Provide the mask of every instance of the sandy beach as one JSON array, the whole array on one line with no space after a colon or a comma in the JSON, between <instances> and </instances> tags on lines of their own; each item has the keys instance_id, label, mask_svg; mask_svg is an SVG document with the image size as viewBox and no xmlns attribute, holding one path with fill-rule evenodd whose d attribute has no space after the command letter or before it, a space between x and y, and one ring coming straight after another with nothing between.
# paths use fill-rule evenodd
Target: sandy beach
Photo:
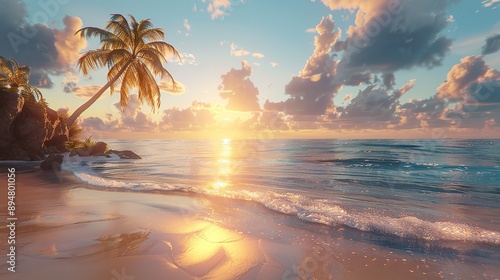
<instances>
[{"instance_id":1,"label":"sandy beach","mask_svg":"<svg viewBox=\"0 0 500 280\"><path fill-rule=\"evenodd\" d=\"M253 202L235 201L220 198L216 199L194 194L176 193L164 195L130 192L108 192L89 189L70 173L42 172L30 164L2 163L2 181L7 182L6 167L16 165L16 262L15 273L8 271L6 260L8 228L1 227L1 239L2 263L0 267L0 279L117 279L361 279L454 279L453 275L460 275L460 279L471 277L494 279L499 271L483 265L462 265L468 260L402 252L366 243L350 238L350 229L342 227L336 228L303 222L280 213L271 212ZM1 205L6 205L6 195L0 198ZM2 219L6 221L7 213L2 209ZM2 183L3 194L7 184Z\"/></svg>"}]
</instances>

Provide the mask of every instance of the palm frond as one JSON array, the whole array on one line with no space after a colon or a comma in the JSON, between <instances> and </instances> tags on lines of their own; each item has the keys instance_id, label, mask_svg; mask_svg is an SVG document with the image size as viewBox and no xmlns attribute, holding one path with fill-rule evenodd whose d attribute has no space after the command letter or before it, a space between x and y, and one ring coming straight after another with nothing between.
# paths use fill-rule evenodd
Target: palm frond
<instances>
[{"instance_id":1,"label":"palm frond","mask_svg":"<svg viewBox=\"0 0 500 280\"><path fill-rule=\"evenodd\" d=\"M126 45L131 46L133 42L133 38L134 34L130 28L128 20L122 15L120 14L113 14L111 18L106 27L108 30L124 41Z\"/></svg>"},{"instance_id":2,"label":"palm frond","mask_svg":"<svg viewBox=\"0 0 500 280\"><path fill-rule=\"evenodd\" d=\"M132 59L132 56L130 52L124 49L114 49L107 53L106 59L106 63L108 67L111 67L117 63L121 61L126 61Z\"/></svg>"},{"instance_id":3,"label":"palm frond","mask_svg":"<svg viewBox=\"0 0 500 280\"><path fill-rule=\"evenodd\" d=\"M127 60L122 60L118 62L115 65L109 69L107 76L108 80L109 81L117 77L116 81L110 85L110 94L112 94L115 90L121 83L124 75L119 75L122 70L126 67L130 67L130 65L126 65L131 63ZM123 70L127 72L127 69Z\"/></svg>"},{"instance_id":4,"label":"palm frond","mask_svg":"<svg viewBox=\"0 0 500 280\"><path fill-rule=\"evenodd\" d=\"M145 61L143 61L147 66L153 70L154 75L158 76L162 79L167 76L168 76L167 72L169 72L163 67L163 63L167 61L166 60L159 52L153 49L142 49L137 55L138 58L141 58Z\"/></svg>"},{"instance_id":5,"label":"palm frond","mask_svg":"<svg viewBox=\"0 0 500 280\"><path fill-rule=\"evenodd\" d=\"M43 100L43 96L39 89L33 86L29 85L30 69L28 66L22 66L14 59L8 59L0 56L0 84L3 88L7 86L15 89L16 90L20 90L21 95L25 98L26 102L33 104L39 102Z\"/></svg>"},{"instance_id":6,"label":"palm frond","mask_svg":"<svg viewBox=\"0 0 500 280\"><path fill-rule=\"evenodd\" d=\"M98 37L101 42L106 39L114 36L115 35L111 32L107 30L95 27L84 27L86 28L82 28L75 32L75 35L80 34L81 37L84 38Z\"/></svg>"},{"instance_id":7,"label":"palm frond","mask_svg":"<svg viewBox=\"0 0 500 280\"><path fill-rule=\"evenodd\" d=\"M130 93L131 89L138 86L138 76L137 69L135 65L131 65L122 76L123 77L121 82L120 95L120 104L123 111L130 98Z\"/></svg>"},{"instance_id":8,"label":"palm frond","mask_svg":"<svg viewBox=\"0 0 500 280\"><path fill-rule=\"evenodd\" d=\"M169 54L178 57L180 61L181 59L180 53L172 46L172 45L162 41L152 41L154 42L149 42L146 44L147 48L151 48L156 50L162 54L162 56L166 58Z\"/></svg>"},{"instance_id":9,"label":"palm frond","mask_svg":"<svg viewBox=\"0 0 500 280\"><path fill-rule=\"evenodd\" d=\"M128 49L128 44L121 38L117 36L111 36L111 37L103 39L101 42L102 42L102 49L109 49L109 50L121 48L124 49Z\"/></svg>"},{"instance_id":10,"label":"palm frond","mask_svg":"<svg viewBox=\"0 0 500 280\"><path fill-rule=\"evenodd\" d=\"M95 70L106 65L106 61L107 55L110 51L108 50L98 49L96 50L90 50L85 53L81 56L77 62L77 66L83 73L83 74L87 76L89 72L89 70Z\"/></svg>"},{"instance_id":11,"label":"palm frond","mask_svg":"<svg viewBox=\"0 0 500 280\"><path fill-rule=\"evenodd\" d=\"M138 31L140 36L143 38L148 40L151 41L163 40L165 36L163 29L159 28L149 28L145 29L146 28L143 29Z\"/></svg>"},{"instance_id":12,"label":"palm frond","mask_svg":"<svg viewBox=\"0 0 500 280\"><path fill-rule=\"evenodd\" d=\"M161 99L160 101L161 94L157 83L154 77L148 68L143 63L139 63L140 67L137 67L139 72L138 79L139 77L139 81L138 98L141 103L145 101L151 108L152 106L153 111L160 107Z\"/></svg>"}]
</instances>

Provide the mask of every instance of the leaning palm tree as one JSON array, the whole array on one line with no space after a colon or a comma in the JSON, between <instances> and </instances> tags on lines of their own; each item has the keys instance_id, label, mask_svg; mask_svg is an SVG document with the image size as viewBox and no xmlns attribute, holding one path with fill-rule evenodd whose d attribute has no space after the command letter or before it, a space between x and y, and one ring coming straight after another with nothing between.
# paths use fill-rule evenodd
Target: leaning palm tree
<instances>
[{"instance_id":1,"label":"leaning palm tree","mask_svg":"<svg viewBox=\"0 0 500 280\"><path fill-rule=\"evenodd\" d=\"M99 49L87 51L78 61L77 65L84 75L88 75L89 71L102 67L108 67L107 82L95 95L77 109L67 120L67 125L71 126L82 113L87 109L109 88L111 95L119 86L121 108L124 109L129 100L131 89L138 87L138 97L141 102L145 102L154 109L160 106L160 89L154 76L158 76L162 79L166 78L170 80L175 88L177 83L169 72L162 64L167 62L166 56L171 54L181 59L177 50L171 45L163 41L165 35L162 29L154 27L149 19L138 22L133 16L129 15L130 23L122 14L113 14L105 29L93 27L86 27L75 32L83 37L98 37L102 45Z\"/></svg>"},{"instance_id":2,"label":"leaning palm tree","mask_svg":"<svg viewBox=\"0 0 500 280\"><path fill-rule=\"evenodd\" d=\"M39 89L29 84L30 70L28 66L22 66L14 59L8 59L0 56L0 88L9 88L9 91L17 92L19 91L26 101L30 103L44 102L42 95Z\"/></svg>"}]
</instances>

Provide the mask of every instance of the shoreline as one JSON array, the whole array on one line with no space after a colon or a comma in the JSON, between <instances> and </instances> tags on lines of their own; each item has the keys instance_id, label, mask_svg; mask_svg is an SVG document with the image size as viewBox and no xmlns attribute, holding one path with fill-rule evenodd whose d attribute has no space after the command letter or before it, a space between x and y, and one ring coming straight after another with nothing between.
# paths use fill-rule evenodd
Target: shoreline
<instances>
[{"instance_id":1,"label":"shoreline","mask_svg":"<svg viewBox=\"0 0 500 280\"><path fill-rule=\"evenodd\" d=\"M319 279L361 279L369 277L375 279L440 279L454 276L496 278L500 271L490 266L486 268L458 256L443 256L398 250L397 246L386 247L382 238L379 245L354 238L352 230L341 227L337 228L304 222L292 216L269 210L255 202L238 201L190 193L174 192L167 194L110 191L90 189L69 172L41 172L35 164L16 165L17 186L16 213L19 222L16 232L17 268L15 273L8 272L5 260L0 265L0 279L111 279L121 276L133 276L137 279L253 279L293 279L312 277ZM5 163L1 163L1 179L6 180ZM6 242L2 240L0 249L5 259ZM0 197L0 204L5 205L6 195ZM0 232L3 237L8 228L2 228ZM6 216L3 209L0 216L5 220Z\"/></svg>"}]
</instances>

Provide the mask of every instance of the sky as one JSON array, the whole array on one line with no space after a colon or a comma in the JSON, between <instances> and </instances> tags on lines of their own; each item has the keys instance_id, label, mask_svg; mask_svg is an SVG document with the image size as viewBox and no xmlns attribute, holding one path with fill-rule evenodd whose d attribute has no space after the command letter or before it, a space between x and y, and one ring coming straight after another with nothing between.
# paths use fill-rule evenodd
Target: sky
<instances>
[{"instance_id":1,"label":"sky","mask_svg":"<svg viewBox=\"0 0 500 280\"><path fill-rule=\"evenodd\" d=\"M100 47L98 39L84 39L74 35L80 28L90 26L104 28L111 14L133 15L137 20L148 19L166 32L165 41L173 45L181 55L182 61L170 56L166 67L181 86L173 93L168 82L158 80L162 93L160 109L154 110L141 104L134 93L124 111L119 107L119 93L107 93L80 117L79 123L92 138L209 138L213 137L330 138L500 138L500 0L458 0L296 0L288 2L275 0L201 0L143 1L9 0L0 0L0 38L0 56L11 58L31 67L31 83L40 88L51 108L71 113L106 83L106 69L95 71L86 77L75 67L77 59L85 52Z\"/></svg>"}]
</instances>

